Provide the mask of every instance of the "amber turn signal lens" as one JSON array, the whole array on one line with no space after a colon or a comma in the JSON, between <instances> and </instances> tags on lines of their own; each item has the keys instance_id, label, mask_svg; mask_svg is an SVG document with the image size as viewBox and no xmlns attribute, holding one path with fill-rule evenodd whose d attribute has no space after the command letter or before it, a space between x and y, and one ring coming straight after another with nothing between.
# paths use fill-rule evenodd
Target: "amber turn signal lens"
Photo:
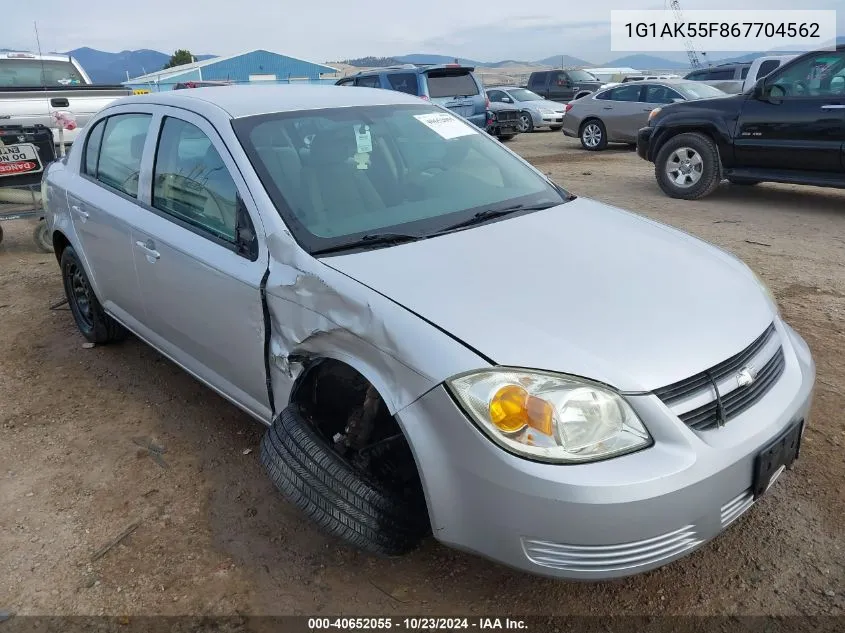
<instances>
[{"instance_id":1,"label":"amber turn signal lens","mask_svg":"<svg viewBox=\"0 0 845 633\"><path fill-rule=\"evenodd\" d=\"M508 385L499 389L493 397L489 406L489 411L491 422L504 433L515 433L529 426L547 435L552 435L553 408L550 403L529 394L524 388L517 385Z\"/></svg>"}]
</instances>

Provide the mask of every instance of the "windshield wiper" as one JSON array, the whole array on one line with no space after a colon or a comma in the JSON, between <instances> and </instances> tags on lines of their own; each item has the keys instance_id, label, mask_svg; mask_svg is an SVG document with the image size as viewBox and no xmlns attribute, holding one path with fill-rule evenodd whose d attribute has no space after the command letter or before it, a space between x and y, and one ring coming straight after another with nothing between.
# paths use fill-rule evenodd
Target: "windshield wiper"
<instances>
[{"instance_id":1,"label":"windshield wiper","mask_svg":"<svg viewBox=\"0 0 845 633\"><path fill-rule=\"evenodd\" d=\"M491 219L508 215L521 211L537 211L547 209L557 205L557 203L541 203L543 204L529 205L520 204L498 209L491 209L478 212L471 217L449 226L437 232L437 234L447 233L457 229L473 226L487 221Z\"/></svg>"},{"instance_id":2,"label":"windshield wiper","mask_svg":"<svg viewBox=\"0 0 845 633\"><path fill-rule=\"evenodd\" d=\"M423 238L418 235L399 233L380 233L366 234L360 238L351 242L345 243L316 250L310 253L314 256L358 248L365 246L388 245L392 245L415 241Z\"/></svg>"}]
</instances>

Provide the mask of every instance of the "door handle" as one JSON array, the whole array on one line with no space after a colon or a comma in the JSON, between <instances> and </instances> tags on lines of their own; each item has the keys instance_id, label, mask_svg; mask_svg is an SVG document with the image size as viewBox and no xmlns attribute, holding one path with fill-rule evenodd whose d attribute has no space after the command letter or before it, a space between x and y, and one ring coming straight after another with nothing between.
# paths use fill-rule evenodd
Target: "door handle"
<instances>
[{"instance_id":1,"label":"door handle","mask_svg":"<svg viewBox=\"0 0 845 633\"><path fill-rule=\"evenodd\" d=\"M71 208L74 212L80 216L81 218L86 219L89 217L89 213L84 210L78 205L72 205Z\"/></svg>"},{"instance_id":2,"label":"door handle","mask_svg":"<svg viewBox=\"0 0 845 633\"><path fill-rule=\"evenodd\" d=\"M606 106L602 108L605 110L611 110L614 108L611 106Z\"/></svg>"},{"instance_id":3,"label":"door handle","mask_svg":"<svg viewBox=\"0 0 845 633\"><path fill-rule=\"evenodd\" d=\"M643 111L646 112L650 112L654 109L652 108L644 108Z\"/></svg>"},{"instance_id":4,"label":"door handle","mask_svg":"<svg viewBox=\"0 0 845 633\"><path fill-rule=\"evenodd\" d=\"M823 110L828 110L845 109L845 105L839 104L828 104L830 105L825 105L821 106L822 111Z\"/></svg>"},{"instance_id":5,"label":"door handle","mask_svg":"<svg viewBox=\"0 0 845 633\"><path fill-rule=\"evenodd\" d=\"M160 258L160 254L154 247L151 241L149 244L139 240L135 244L143 251L144 251L147 256L157 260Z\"/></svg>"}]
</instances>

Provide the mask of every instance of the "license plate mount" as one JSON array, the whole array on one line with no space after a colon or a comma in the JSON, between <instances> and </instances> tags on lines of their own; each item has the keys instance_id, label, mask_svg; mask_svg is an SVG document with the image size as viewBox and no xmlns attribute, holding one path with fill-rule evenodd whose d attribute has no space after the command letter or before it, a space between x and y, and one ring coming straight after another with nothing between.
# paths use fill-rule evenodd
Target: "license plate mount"
<instances>
[{"instance_id":1,"label":"license plate mount","mask_svg":"<svg viewBox=\"0 0 845 633\"><path fill-rule=\"evenodd\" d=\"M754 476L752 488L755 500L763 495L783 471L790 467L798 457L800 449L800 443L803 432L804 420L799 420L791 425L757 455L754 465Z\"/></svg>"}]
</instances>

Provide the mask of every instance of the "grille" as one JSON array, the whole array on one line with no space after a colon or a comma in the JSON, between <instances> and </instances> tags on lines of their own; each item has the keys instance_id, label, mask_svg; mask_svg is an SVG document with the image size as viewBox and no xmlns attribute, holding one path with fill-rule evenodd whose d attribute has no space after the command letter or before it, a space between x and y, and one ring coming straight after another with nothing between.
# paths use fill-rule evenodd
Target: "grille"
<instances>
[{"instance_id":1,"label":"grille","mask_svg":"<svg viewBox=\"0 0 845 633\"><path fill-rule=\"evenodd\" d=\"M519 113L516 111L499 111L495 113L496 115L496 119L501 122L506 122L517 121L519 117Z\"/></svg>"},{"instance_id":2,"label":"grille","mask_svg":"<svg viewBox=\"0 0 845 633\"><path fill-rule=\"evenodd\" d=\"M706 371L657 390L655 394L668 406L691 428L698 431L711 429L720 423L719 399L716 390L717 385L725 421L732 419L759 401L777 381L785 367L785 356L777 338L776 328L772 323L755 341L740 353ZM753 382L749 385L740 387L733 377L752 361L759 369ZM702 394L706 394L705 401L691 408L682 406L690 401L700 401ZM767 356L766 352L773 348L776 341L776 349Z\"/></svg>"},{"instance_id":3,"label":"grille","mask_svg":"<svg viewBox=\"0 0 845 633\"><path fill-rule=\"evenodd\" d=\"M754 504L754 495L750 488L741 493L736 497L721 507L720 516L722 529L724 529L740 516Z\"/></svg>"},{"instance_id":4,"label":"grille","mask_svg":"<svg viewBox=\"0 0 845 633\"><path fill-rule=\"evenodd\" d=\"M571 545L531 539L523 539L523 548L528 559L538 565L561 570L585 573L593 573L635 569L640 567L653 565L671 559L703 542L693 525L688 525L674 531L652 538L622 544L602 546Z\"/></svg>"}]
</instances>

